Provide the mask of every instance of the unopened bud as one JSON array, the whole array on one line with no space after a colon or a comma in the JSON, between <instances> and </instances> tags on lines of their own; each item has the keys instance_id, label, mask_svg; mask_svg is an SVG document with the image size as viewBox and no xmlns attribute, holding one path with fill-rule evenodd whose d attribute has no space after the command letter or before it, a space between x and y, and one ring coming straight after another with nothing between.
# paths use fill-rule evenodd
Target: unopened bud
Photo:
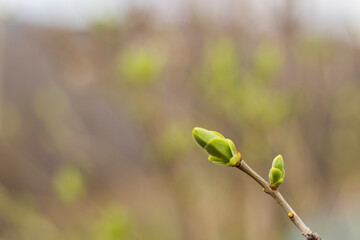
<instances>
[{"instance_id":1,"label":"unopened bud","mask_svg":"<svg viewBox=\"0 0 360 240\"><path fill-rule=\"evenodd\" d=\"M208 144L208 142L214 138L220 138L225 139L222 135L218 133L213 131L209 131L203 128L197 127L196 126L193 130L192 135L193 133L193 137L198 144L203 148Z\"/></svg>"},{"instance_id":2,"label":"unopened bud","mask_svg":"<svg viewBox=\"0 0 360 240\"><path fill-rule=\"evenodd\" d=\"M209 161L219 165L236 166L240 162L241 158L241 154L237 152L234 143L229 139L225 139L222 135L218 133L213 131L209 131L203 128L196 127L193 131L193 136L195 140L209 155Z\"/></svg>"},{"instance_id":3,"label":"unopened bud","mask_svg":"<svg viewBox=\"0 0 360 240\"><path fill-rule=\"evenodd\" d=\"M283 157L280 155L279 155L275 157L272 163L272 167L269 172L269 174L270 186L274 189L278 188L279 187L282 182L283 184L285 174Z\"/></svg>"}]
</instances>

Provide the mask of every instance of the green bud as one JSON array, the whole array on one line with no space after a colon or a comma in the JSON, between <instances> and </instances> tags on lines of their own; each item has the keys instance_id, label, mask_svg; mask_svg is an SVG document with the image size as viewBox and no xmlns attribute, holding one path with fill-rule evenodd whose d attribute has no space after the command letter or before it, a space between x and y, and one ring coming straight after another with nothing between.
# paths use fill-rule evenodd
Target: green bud
<instances>
[{"instance_id":1,"label":"green bud","mask_svg":"<svg viewBox=\"0 0 360 240\"><path fill-rule=\"evenodd\" d=\"M228 141L220 138L214 138L208 142L204 149L210 155L223 160L225 161L229 161L232 156L233 156L229 145Z\"/></svg>"},{"instance_id":2,"label":"green bud","mask_svg":"<svg viewBox=\"0 0 360 240\"><path fill-rule=\"evenodd\" d=\"M283 157L280 155L279 155L275 157L272 163L272 167L269 172L269 175L270 185L272 188L276 188L280 186L280 185L284 180L285 174Z\"/></svg>"},{"instance_id":3,"label":"green bud","mask_svg":"<svg viewBox=\"0 0 360 240\"><path fill-rule=\"evenodd\" d=\"M215 134L221 138L225 139L225 137L219 133L215 131L210 131L210 132Z\"/></svg>"},{"instance_id":4,"label":"green bud","mask_svg":"<svg viewBox=\"0 0 360 240\"><path fill-rule=\"evenodd\" d=\"M209 131L203 128L196 127L193 131L193 136L196 142L210 155L208 159L212 162L219 165L236 166L240 162L241 158L241 154L237 152L234 144L230 139L225 139L222 135L218 133L213 131Z\"/></svg>"},{"instance_id":5,"label":"green bud","mask_svg":"<svg viewBox=\"0 0 360 240\"><path fill-rule=\"evenodd\" d=\"M230 148L232 155L233 156L237 155L237 152L234 144L230 139L226 139Z\"/></svg>"},{"instance_id":6,"label":"green bud","mask_svg":"<svg viewBox=\"0 0 360 240\"><path fill-rule=\"evenodd\" d=\"M273 169L270 169L269 175L269 179L271 183L274 183L279 181L282 177L282 173L279 169L275 168L271 168Z\"/></svg>"},{"instance_id":7,"label":"green bud","mask_svg":"<svg viewBox=\"0 0 360 240\"><path fill-rule=\"evenodd\" d=\"M213 156L209 156L208 160L212 162L213 163L220 165L235 166L238 164L241 159L241 155L239 152L234 156L229 160L229 161L217 158Z\"/></svg>"},{"instance_id":8,"label":"green bud","mask_svg":"<svg viewBox=\"0 0 360 240\"><path fill-rule=\"evenodd\" d=\"M192 135L193 133L193 137L198 144L203 148L207 145L210 140L214 138L225 138L220 134L218 133L213 131L209 131L203 128L197 127L196 126L193 130Z\"/></svg>"},{"instance_id":9,"label":"green bud","mask_svg":"<svg viewBox=\"0 0 360 240\"><path fill-rule=\"evenodd\" d=\"M220 165L226 165L227 163L225 160L217 158L213 156L209 156L208 159L210 162Z\"/></svg>"},{"instance_id":10,"label":"green bud","mask_svg":"<svg viewBox=\"0 0 360 240\"><path fill-rule=\"evenodd\" d=\"M272 167L281 170L284 168L284 163L283 158L281 154L279 154L279 155L275 157L272 163Z\"/></svg>"}]
</instances>

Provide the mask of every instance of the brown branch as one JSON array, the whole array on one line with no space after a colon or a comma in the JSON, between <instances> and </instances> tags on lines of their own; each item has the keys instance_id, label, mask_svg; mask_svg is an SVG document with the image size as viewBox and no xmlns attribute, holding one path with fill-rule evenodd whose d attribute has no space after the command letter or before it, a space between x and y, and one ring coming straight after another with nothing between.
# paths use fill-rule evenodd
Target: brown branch
<instances>
[{"instance_id":1,"label":"brown branch","mask_svg":"<svg viewBox=\"0 0 360 240\"><path fill-rule=\"evenodd\" d=\"M271 188L269 183L266 181L251 168L248 166L244 160L241 160L237 166L236 167L244 172L252 178L257 182L263 187L263 191L273 197L281 206L286 212L287 213L289 218L295 225L299 230L304 237L308 240L323 240L319 235L311 231L291 207L283 197L279 191Z\"/></svg>"}]
</instances>

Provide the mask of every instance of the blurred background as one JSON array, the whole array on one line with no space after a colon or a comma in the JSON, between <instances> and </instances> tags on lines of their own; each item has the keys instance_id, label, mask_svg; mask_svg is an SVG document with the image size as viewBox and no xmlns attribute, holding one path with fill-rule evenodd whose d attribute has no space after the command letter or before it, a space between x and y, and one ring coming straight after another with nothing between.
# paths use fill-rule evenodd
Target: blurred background
<instances>
[{"instance_id":1,"label":"blurred background","mask_svg":"<svg viewBox=\"0 0 360 240\"><path fill-rule=\"evenodd\" d=\"M266 179L274 157L280 153L284 156L286 176L280 190L308 226L326 239L360 239L360 3L356 1L320 1L186 0L121 0L65 1L37 0L1 0L0 8L0 240L78 240L82 239L105 240L143 240L179 239L213 240L304 239L275 201L263 193L259 185L240 171L211 164L206 155L193 141L191 131L195 125L218 131L232 139L248 164Z\"/></svg>"}]
</instances>

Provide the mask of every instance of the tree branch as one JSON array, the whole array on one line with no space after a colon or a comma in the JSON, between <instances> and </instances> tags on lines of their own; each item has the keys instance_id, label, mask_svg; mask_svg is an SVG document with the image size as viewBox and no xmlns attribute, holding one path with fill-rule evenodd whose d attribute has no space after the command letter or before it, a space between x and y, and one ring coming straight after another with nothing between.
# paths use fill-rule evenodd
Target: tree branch
<instances>
[{"instance_id":1,"label":"tree branch","mask_svg":"<svg viewBox=\"0 0 360 240\"><path fill-rule=\"evenodd\" d=\"M301 219L295 212L283 197L279 191L271 188L269 183L266 181L259 175L250 167L248 166L244 160L241 160L239 164L236 167L244 172L252 178L257 182L263 187L263 191L273 197L281 206L286 212L287 213L289 218L295 225L299 230L304 237L308 240L323 240L319 235L311 231L309 227L307 227L303 221Z\"/></svg>"}]
</instances>

